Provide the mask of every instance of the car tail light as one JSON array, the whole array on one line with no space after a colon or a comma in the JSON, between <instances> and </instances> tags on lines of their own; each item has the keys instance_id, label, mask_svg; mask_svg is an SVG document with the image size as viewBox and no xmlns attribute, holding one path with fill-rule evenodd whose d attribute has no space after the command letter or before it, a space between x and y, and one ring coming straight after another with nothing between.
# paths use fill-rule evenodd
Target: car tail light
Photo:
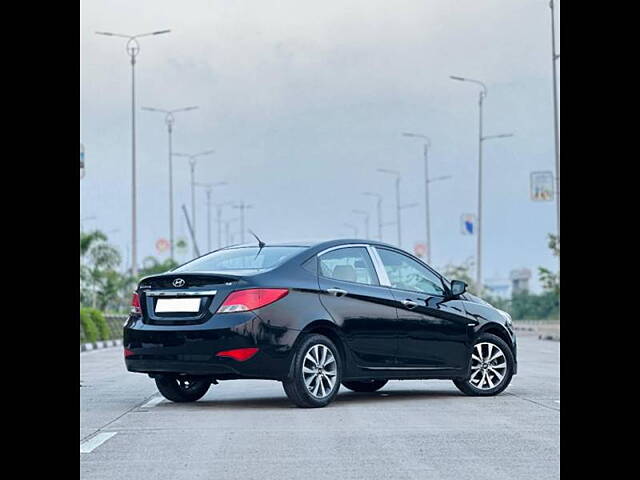
<instances>
[{"instance_id":1,"label":"car tail light","mask_svg":"<svg viewBox=\"0 0 640 480\"><path fill-rule=\"evenodd\" d=\"M124 356L125 358L130 356L135 354L134 353L134 352L126 348L124 348Z\"/></svg>"},{"instance_id":2,"label":"car tail light","mask_svg":"<svg viewBox=\"0 0 640 480\"><path fill-rule=\"evenodd\" d=\"M251 348L245 348L222 351L216 354L216 356L221 357L228 357L238 361L245 361L253 357L260 349L253 347Z\"/></svg>"},{"instance_id":3,"label":"car tail light","mask_svg":"<svg viewBox=\"0 0 640 480\"><path fill-rule=\"evenodd\" d=\"M131 313L134 314L141 314L140 300L139 295L137 292L133 292L133 294L131 304Z\"/></svg>"},{"instance_id":4,"label":"car tail light","mask_svg":"<svg viewBox=\"0 0 640 480\"><path fill-rule=\"evenodd\" d=\"M280 289L271 288L267 289L253 289L241 290L230 293L218 310L218 313L227 313L249 311L263 307L276 301L282 298L288 294L288 289Z\"/></svg>"}]
</instances>

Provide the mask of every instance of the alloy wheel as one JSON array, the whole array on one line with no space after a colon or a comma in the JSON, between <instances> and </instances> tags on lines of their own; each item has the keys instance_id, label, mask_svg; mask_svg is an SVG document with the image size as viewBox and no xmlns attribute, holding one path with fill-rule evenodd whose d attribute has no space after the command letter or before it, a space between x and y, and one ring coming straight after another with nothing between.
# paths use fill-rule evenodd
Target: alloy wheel
<instances>
[{"instance_id":1,"label":"alloy wheel","mask_svg":"<svg viewBox=\"0 0 640 480\"><path fill-rule=\"evenodd\" d=\"M506 376L507 370L507 360L505 355L501 349L495 344L487 342L483 342L475 345L472 355L471 375L468 381L472 386L481 390L489 390L495 388L501 384Z\"/></svg>"},{"instance_id":2,"label":"alloy wheel","mask_svg":"<svg viewBox=\"0 0 640 480\"><path fill-rule=\"evenodd\" d=\"M302 373L305 384L309 392L315 397L319 399L329 396L333 391L336 383L337 369L337 364L334 356L331 350L326 346L322 344L315 344L307 352L302 363Z\"/></svg>"}]
</instances>

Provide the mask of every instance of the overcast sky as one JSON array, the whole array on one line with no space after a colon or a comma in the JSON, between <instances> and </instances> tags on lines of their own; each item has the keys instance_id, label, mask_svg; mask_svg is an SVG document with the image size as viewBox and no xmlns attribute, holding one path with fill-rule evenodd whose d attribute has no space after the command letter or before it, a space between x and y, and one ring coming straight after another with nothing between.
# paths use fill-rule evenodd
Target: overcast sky
<instances>
[{"instance_id":1,"label":"overcast sky","mask_svg":"<svg viewBox=\"0 0 640 480\"><path fill-rule=\"evenodd\" d=\"M515 133L514 137L484 143L484 277L506 277L515 268L557 267L546 245L546 233L555 231L555 203L533 203L529 197L529 172L554 169L550 27L548 0L327 0L320 2L296 0L220 0L179 2L154 0L82 0L80 25L81 61L80 138L86 149L87 176L81 181L81 217L97 217L84 222L84 229L102 228L127 258L131 216L130 66L123 39L94 35L98 29L128 34L171 28L171 34L140 39L141 49L136 67L137 105L169 109L198 104L199 110L175 115L174 151L192 153L215 148L216 154L200 159L195 170L199 182L228 181L230 186L214 189L214 202L245 201L255 207L247 211L246 224L268 242L313 237L354 236L344 223L356 224L364 237L364 222L352 209L370 210L371 236L377 232L375 200L361 195L365 190L384 194L383 220L395 221L394 177L376 172L379 167L402 171L402 203L419 202L419 207L403 210L403 248L410 250L425 238L422 143L400 136L406 130L431 136L430 175L452 175L453 179L431 184L433 262L438 268L450 262L459 263L475 255L475 237L461 235L460 216L477 210L477 86L448 79L453 74L482 80L489 86L485 106L485 134ZM168 187L167 132L161 115L138 110L138 256L158 255L155 240L168 237ZM189 166L186 159L174 158L176 235L187 238L187 227L179 206L190 208ZM207 245L205 191L197 191L197 234L201 251ZM395 226L384 227L384 241L396 242ZM223 218L237 217L239 211L226 208ZM234 240L240 241L237 221L233 224ZM214 248L217 236L213 221Z\"/></svg>"}]
</instances>

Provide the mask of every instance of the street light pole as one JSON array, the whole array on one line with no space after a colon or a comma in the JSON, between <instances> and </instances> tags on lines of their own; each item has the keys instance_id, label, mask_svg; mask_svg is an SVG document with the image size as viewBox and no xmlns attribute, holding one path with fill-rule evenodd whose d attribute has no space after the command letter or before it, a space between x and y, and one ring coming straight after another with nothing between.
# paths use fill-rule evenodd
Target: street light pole
<instances>
[{"instance_id":1,"label":"street light pole","mask_svg":"<svg viewBox=\"0 0 640 480\"><path fill-rule=\"evenodd\" d=\"M554 0L550 0L549 4L551 12L552 58L553 90L554 118L555 159L555 187L557 215L557 230L558 242L560 238L560 148L559 129L558 106L557 79L557 72L556 61L561 56L556 53L555 26Z\"/></svg>"},{"instance_id":2,"label":"street light pole","mask_svg":"<svg viewBox=\"0 0 640 480\"><path fill-rule=\"evenodd\" d=\"M399 172L394 170L382 169L377 169L378 172L391 174L396 176L395 186L396 190L396 214L397 218L396 222L397 226L397 236L398 246L400 249L402 245L401 238L401 215L400 192L400 186L401 176Z\"/></svg>"},{"instance_id":3,"label":"street light pole","mask_svg":"<svg viewBox=\"0 0 640 480\"><path fill-rule=\"evenodd\" d=\"M106 36L118 37L127 39L126 50L130 57L131 67L131 104L132 120L131 124L132 128L131 134L132 142L132 216L132 223L131 268L131 274L135 279L137 276L137 219L136 196L136 141L135 118L135 68L136 58L140 50L140 47L137 39L146 36L153 36L171 32L167 29L148 33L133 35L126 35L109 32L95 32L96 34Z\"/></svg>"},{"instance_id":4,"label":"street light pole","mask_svg":"<svg viewBox=\"0 0 640 480\"><path fill-rule=\"evenodd\" d=\"M240 210L240 219L241 233L240 231L241 238L240 242L244 245L245 239L245 210L253 207L253 205L246 204L242 200L238 205L234 205L233 208L236 208Z\"/></svg>"},{"instance_id":5,"label":"street light pole","mask_svg":"<svg viewBox=\"0 0 640 480\"><path fill-rule=\"evenodd\" d=\"M355 214L362 215L364 216L365 234L365 239L369 240L369 220L370 216L368 212L367 211L355 209L351 211Z\"/></svg>"},{"instance_id":6,"label":"street light pole","mask_svg":"<svg viewBox=\"0 0 640 480\"><path fill-rule=\"evenodd\" d=\"M371 192L363 192L363 195L375 197L377 198L377 208L378 230L378 239L382 242L382 228L383 224L382 219L382 203L383 197L379 194Z\"/></svg>"},{"instance_id":7,"label":"street light pole","mask_svg":"<svg viewBox=\"0 0 640 480\"><path fill-rule=\"evenodd\" d=\"M232 200L227 202L216 204L217 229L217 243L218 249L222 247L222 207L233 204ZM227 243L228 246L228 240Z\"/></svg>"},{"instance_id":8,"label":"street light pole","mask_svg":"<svg viewBox=\"0 0 640 480\"><path fill-rule=\"evenodd\" d=\"M175 120L174 113L183 112L198 109L197 105L180 109L167 110L149 107L142 107L142 110L161 113L165 114L165 123L168 129L168 144L169 152L168 156L169 174L169 230L170 256L173 261L174 257L174 224L173 201L173 184L172 161L172 133Z\"/></svg>"},{"instance_id":9,"label":"street light pole","mask_svg":"<svg viewBox=\"0 0 640 480\"><path fill-rule=\"evenodd\" d=\"M208 150L195 154L174 153L173 155L180 157L185 157L189 159L190 172L191 176L191 223L193 231L194 238L196 238L196 220L195 197L195 172L196 158L207 155L213 154L215 150ZM194 243L193 247L195 252L196 245Z\"/></svg>"},{"instance_id":10,"label":"street light pole","mask_svg":"<svg viewBox=\"0 0 640 480\"><path fill-rule=\"evenodd\" d=\"M207 248L209 252L212 251L211 244L211 194L214 187L227 185L227 182L223 182L211 183L196 183L195 185L199 187L204 187L207 199L206 203L207 207Z\"/></svg>"}]
</instances>

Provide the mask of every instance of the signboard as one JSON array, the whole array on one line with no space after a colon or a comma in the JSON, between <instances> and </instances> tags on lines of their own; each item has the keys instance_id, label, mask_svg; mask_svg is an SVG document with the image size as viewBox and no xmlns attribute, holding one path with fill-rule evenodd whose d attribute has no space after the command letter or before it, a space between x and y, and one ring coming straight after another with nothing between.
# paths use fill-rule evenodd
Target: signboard
<instances>
[{"instance_id":1,"label":"signboard","mask_svg":"<svg viewBox=\"0 0 640 480\"><path fill-rule=\"evenodd\" d=\"M178 238L175 244L176 251L180 254L185 254L188 250L188 244L185 238L181 237L182 238Z\"/></svg>"},{"instance_id":2,"label":"signboard","mask_svg":"<svg viewBox=\"0 0 640 480\"><path fill-rule=\"evenodd\" d=\"M169 248L170 247L170 243L167 239L163 238L161 238L156 241L155 246L158 253L162 253L166 252Z\"/></svg>"},{"instance_id":3,"label":"signboard","mask_svg":"<svg viewBox=\"0 0 640 480\"><path fill-rule=\"evenodd\" d=\"M539 171L537 172L531 172L530 177L530 193L532 201L553 201L554 197L554 177L552 171Z\"/></svg>"},{"instance_id":4,"label":"signboard","mask_svg":"<svg viewBox=\"0 0 640 480\"><path fill-rule=\"evenodd\" d=\"M473 214L462 214L461 219L461 231L463 235L474 235L476 232L476 216Z\"/></svg>"},{"instance_id":5,"label":"signboard","mask_svg":"<svg viewBox=\"0 0 640 480\"><path fill-rule=\"evenodd\" d=\"M84 147L82 143L80 143L80 178L84 178L85 174L85 154Z\"/></svg>"},{"instance_id":6,"label":"signboard","mask_svg":"<svg viewBox=\"0 0 640 480\"><path fill-rule=\"evenodd\" d=\"M415 256L419 258L423 258L425 257L427 252L427 248L426 244L422 243L416 243L414 246L414 252Z\"/></svg>"}]
</instances>

